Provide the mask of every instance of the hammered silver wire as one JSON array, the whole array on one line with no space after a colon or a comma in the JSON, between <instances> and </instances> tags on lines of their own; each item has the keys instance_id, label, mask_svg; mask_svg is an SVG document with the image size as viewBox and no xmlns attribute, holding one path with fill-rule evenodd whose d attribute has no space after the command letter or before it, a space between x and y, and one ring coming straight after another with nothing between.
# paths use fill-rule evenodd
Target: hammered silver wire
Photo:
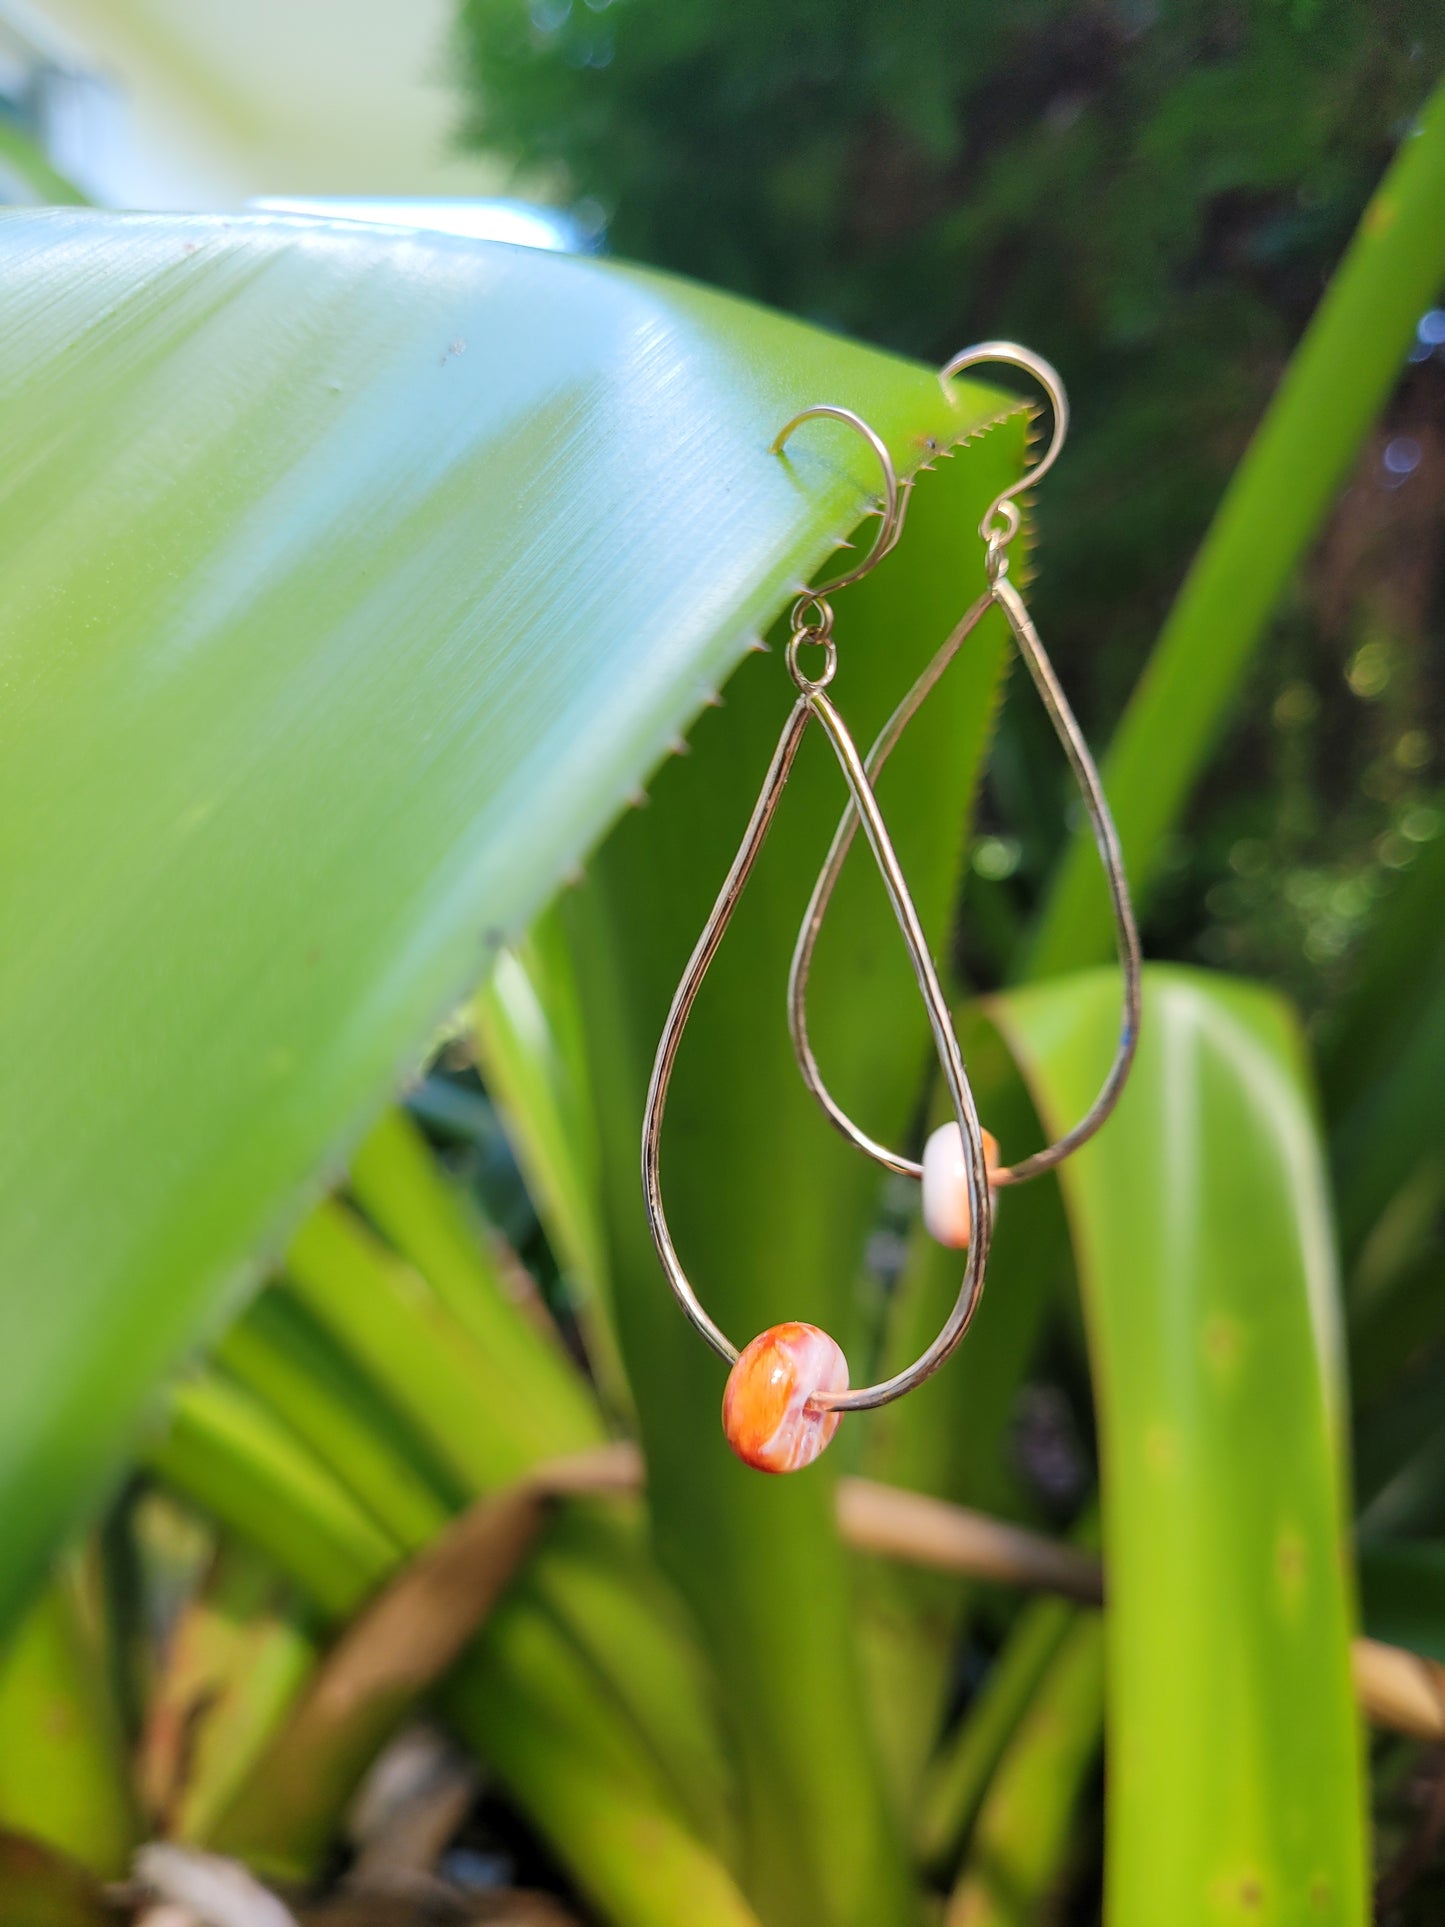
<instances>
[{"instance_id":1,"label":"hammered silver wire","mask_svg":"<svg viewBox=\"0 0 1445 1927\"><path fill-rule=\"evenodd\" d=\"M1015 1164L994 1169L993 1185L1019 1184L1057 1166L1097 1132L1115 1108L1127 1080L1137 1045L1141 1003L1141 949L1118 837L1098 771L1023 600L1007 577L1007 549L1021 523L1015 495L1034 486L1056 461L1068 429L1068 402L1061 380L1048 361L1015 344L992 341L961 352L940 373L944 385L964 368L999 361L1034 375L1046 392L1053 414L1053 431L1045 456L991 503L978 528L985 542L989 587L971 606L893 712L868 753L864 769L870 783L877 777L910 721L973 629L992 606L1000 607L1068 761L1088 814L1107 881L1123 982L1123 1011L1119 1043L1101 1090L1085 1116L1058 1140ZM844 810L804 915L789 972L788 1005L790 1031L803 1080L833 1125L850 1142L885 1169L916 1179L922 1178L922 1164L882 1144L861 1129L832 1096L823 1080L807 1029L806 990L819 930L859 822L851 804Z\"/></svg>"},{"instance_id":2,"label":"hammered silver wire","mask_svg":"<svg viewBox=\"0 0 1445 1927\"><path fill-rule=\"evenodd\" d=\"M739 1350L704 1309L677 1255L663 1204L660 1169L661 1133L669 1087L687 1020L751 872L785 788L799 744L810 720L816 719L828 737L849 789L848 821L863 826L910 956L966 1150L965 1173L974 1230L956 1303L935 1339L910 1366L878 1384L813 1395L812 1405L838 1410L862 1410L884 1405L921 1383L946 1360L963 1336L981 1297L992 1227L992 1206L980 1123L947 1005L919 919L862 759L842 717L825 692L837 664L828 594L859 579L895 544L902 527L908 492L900 490L885 445L860 417L828 404L797 415L773 444L776 453L799 422L820 416L843 421L863 434L878 457L885 476L884 522L872 551L856 569L799 599L787 665L800 693L787 718L737 852L678 985L658 1045L646 1100L642 1138L642 1176L646 1215L665 1277L696 1330L731 1364ZM799 641L823 641L828 647L825 678L807 679L797 662Z\"/></svg>"}]
</instances>

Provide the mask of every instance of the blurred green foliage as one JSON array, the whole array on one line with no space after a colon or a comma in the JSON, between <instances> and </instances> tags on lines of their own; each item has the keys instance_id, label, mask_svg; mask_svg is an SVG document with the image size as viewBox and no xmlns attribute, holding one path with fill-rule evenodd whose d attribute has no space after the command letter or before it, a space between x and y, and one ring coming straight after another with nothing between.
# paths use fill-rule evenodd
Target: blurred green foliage
<instances>
[{"instance_id":1,"label":"blurred green foliage","mask_svg":"<svg viewBox=\"0 0 1445 1927\"><path fill-rule=\"evenodd\" d=\"M582 206L620 254L686 272L913 354L939 360L970 339L1012 335L1054 359L1071 385L1078 431L1044 505L1039 615L1090 732L1101 739L1124 701L1215 504L1385 164L1445 62L1445 12L1430 0L1242 0L1181 5L1036 0L1004 9L958 0L880 7L849 0L461 0L458 44L471 95L464 136ZM1239 723L1171 856L1152 909L1152 949L1271 976L1316 1011L1348 985L1356 943L1416 852L1445 826L1431 800L1445 721L1445 681L1436 649L1445 458L1445 367L1428 328L1380 435L1371 445L1240 704ZM1026 699L1007 706L975 867L979 903L971 973L986 982L1008 974L1007 935L1055 859L1067 791L1044 724Z\"/></svg>"}]
</instances>

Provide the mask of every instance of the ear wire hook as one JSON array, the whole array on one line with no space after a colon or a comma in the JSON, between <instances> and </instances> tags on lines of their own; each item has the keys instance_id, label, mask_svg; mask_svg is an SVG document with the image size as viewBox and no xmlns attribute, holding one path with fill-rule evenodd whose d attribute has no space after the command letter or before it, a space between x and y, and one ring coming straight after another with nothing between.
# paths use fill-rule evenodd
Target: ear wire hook
<instances>
[{"instance_id":1,"label":"ear wire hook","mask_svg":"<svg viewBox=\"0 0 1445 1927\"><path fill-rule=\"evenodd\" d=\"M1056 369L1046 359L1021 345L1005 341L991 341L977 344L956 354L940 371L940 382L947 394L950 380L969 368L985 363L1004 363L1032 376L1044 390L1052 410L1052 435L1045 454L993 500L979 524L979 534L995 553L1017 533L1021 517L1014 498L1037 485L1054 465L1065 443L1069 421L1069 407L1063 382Z\"/></svg>"},{"instance_id":2,"label":"ear wire hook","mask_svg":"<svg viewBox=\"0 0 1445 1927\"><path fill-rule=\"evenodd\" d=\"M807 590L800 605L822 607L828 597L862 579L895 545L901 533L906 509L907 489L901 489L891 457L880 436L860 415L840 405L814 404L794 415L769 445L769 453L781 454L794 431L807 420L821 418L839 421L862 435L879 461L884 481L882 525L871 549L859 563L827 583Z\"/></svg>"}]
</instances>

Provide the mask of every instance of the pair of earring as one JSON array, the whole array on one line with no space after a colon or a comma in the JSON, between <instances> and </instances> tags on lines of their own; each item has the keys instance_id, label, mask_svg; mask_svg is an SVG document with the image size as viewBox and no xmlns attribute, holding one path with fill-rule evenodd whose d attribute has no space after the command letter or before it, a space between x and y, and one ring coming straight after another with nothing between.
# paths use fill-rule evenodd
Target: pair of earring
<instances>
[{"instance_id":1,"label":"pair of earring","mask_svg":"<svg viewBox=\"0 0 1445 1927\"><path fill-rule=\"evenodd\" d=\"M942 383L982 363L1000 362L1034 376L1051 404L1053 430L1044 456L992 502L978 529L985 546L987 585L898 704L865 759L828 692L839 664L831 598L866 575L899 542L908 500L882 440L860 416L834 404L817 404L794 416L771 444L776 455L801 423L820 417L845 423L869 442L884 479L881 528L872 549L856 567L803 594L794 606L785 663L797 691L738 851L678 986L659 1042L645 1108L642 1143L643 1192L647 1216L664 1274L692 1324L732 1367L723 1400L723 1430L736 1455L761 1471L791 1471L812 1462L831 1441L843 1412L879 1408L915 1388L948 1358L962 1338L980 1302L992 1229L994 1188L1018 1184L1058 1166L1100 1128L1120 1098L1136 1049L1140 1010L1140 946L1119 844L1097 770L1019 591L1009 577L1009 547L1022 524L1017 495L1039 483L1056 461L1067 433L1068 403L1057 372L1039 356L1012 343L990 341L960 353L941 370ZM937 1337L909 1367L877 1384L850 1388L846 1358L832 1337L813 1325L794 1322L773 1326L739 1351L705 1311L679 1260L664 1213L660 1177L660 1138L667 1093L687 1019L765 839L804 733L815 720L831 742L847 787L848 801L803 917L787 984L790 1030L802 1078L836 1129L880 1167L921 1181L924 1224L941 1243L968 1250L958 1297ZM1123 1017L1114 1062L1090 1110L1064 1137L1010 1166L1000 1163L996 1141L982 1127L939 976L874 792L874 781L911 719L987 610L1000 607L1064 750L1089 815L1110 893L1123 979ZM807 1031L806 990L816 940L844 860L861 824L913 964L953 1113L915 1160L873 1140L837 1104L824 1083ZM816 675L806 674L802 651L821 649Z\"/></svg>"}]
</instances>

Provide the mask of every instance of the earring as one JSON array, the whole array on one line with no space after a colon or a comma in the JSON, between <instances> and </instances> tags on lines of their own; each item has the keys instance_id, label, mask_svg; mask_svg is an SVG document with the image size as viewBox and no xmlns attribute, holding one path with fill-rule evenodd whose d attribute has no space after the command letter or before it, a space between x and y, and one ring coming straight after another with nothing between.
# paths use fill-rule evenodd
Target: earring
<instances>
[{"instance_id":1,"label":"earring","mask_svg":"<svg viewBox=\"0 0 1445 1927\"><path fill-rule=\"evenodd\" d=\"M1008 342L987 342L961 352L940 371L944 386L963 369L998 361L1032 374L1044 390L1052 409L1052 434L1044 457L995 499L980 523L988 584L885 723L864 762L867 781L875 780L910 721L989 607L1000 607L1067 758L1089 817L1108 885L1123 983L1123 1014L1116 1054L1098 1095L1085 1116L1060 1139L1010 1167L1000 1163L997 1140L983 1132L989 1187L1019 1184L1059 1165L1098 1131L1118 1103L1136 1052L1140 1017L1140 944L1117 833L1096 767L1022 597L1008 577L1008 549L1022 523L1016 495L1038 484L1057 460L1068 429L1068 403L1060 376L1044 358ZM789 978L789 1022L800 1071L828 1118L850 1142L887 1170L921 1180L923 1214L928 1230L941 1244L967 1247L977 1215L963 1137L952 1122L931 1134L920 1163L876 1142L841 1109L824 1084L807 1032L806 987L819 930L858 824L857 810L849 803L839 824L801 924Z\"/></svg>"},{"instance_id":2,"label":"earring","mask_svg":"<svg viewBox=\"0 0 1445 1927\"><path fill-rule=\"evenodd\" d=\"M856 567L799 597L793 611L785 662L797 691L739 848L676 990L659 1042L646 1101L642 1140L642 1180L647 1218L665 1276L692 1324L731 1366L723 1401L723 1426L728 1443L747 1464L771 1472L791 1471L812 1462L833 1438L843 1411L877 1408L902 1395L934 1371L957 1345L976 1307L984 1276L992 1211L981 1127L944 996L918 917L859 751L828 691L839 664L831 596L861 579L893 548L901 532L907 503L886 448L872 428L851 410L822 403L802 411L781 430L770 451L778 454L799 425L819 417L841 422L868 441L884 477L883 523L872 550ZM678 1258L665 1216L660 1179L660 1139L667 1094L688 1015L731 919L781 799L802 736L812 720L821 726L835 753L848 790L847 824L863 826L912 963L955 1114L964 1190L975 1231L957 1301L937 1338L911 1366L881 1383L850 1389L846 1359L833 1338L813 1325L795 1322L773 1326L739 1351L705 1311ZM804 672L802 650L822 649L816 676Z\"/></svg>"}]
</instances>

